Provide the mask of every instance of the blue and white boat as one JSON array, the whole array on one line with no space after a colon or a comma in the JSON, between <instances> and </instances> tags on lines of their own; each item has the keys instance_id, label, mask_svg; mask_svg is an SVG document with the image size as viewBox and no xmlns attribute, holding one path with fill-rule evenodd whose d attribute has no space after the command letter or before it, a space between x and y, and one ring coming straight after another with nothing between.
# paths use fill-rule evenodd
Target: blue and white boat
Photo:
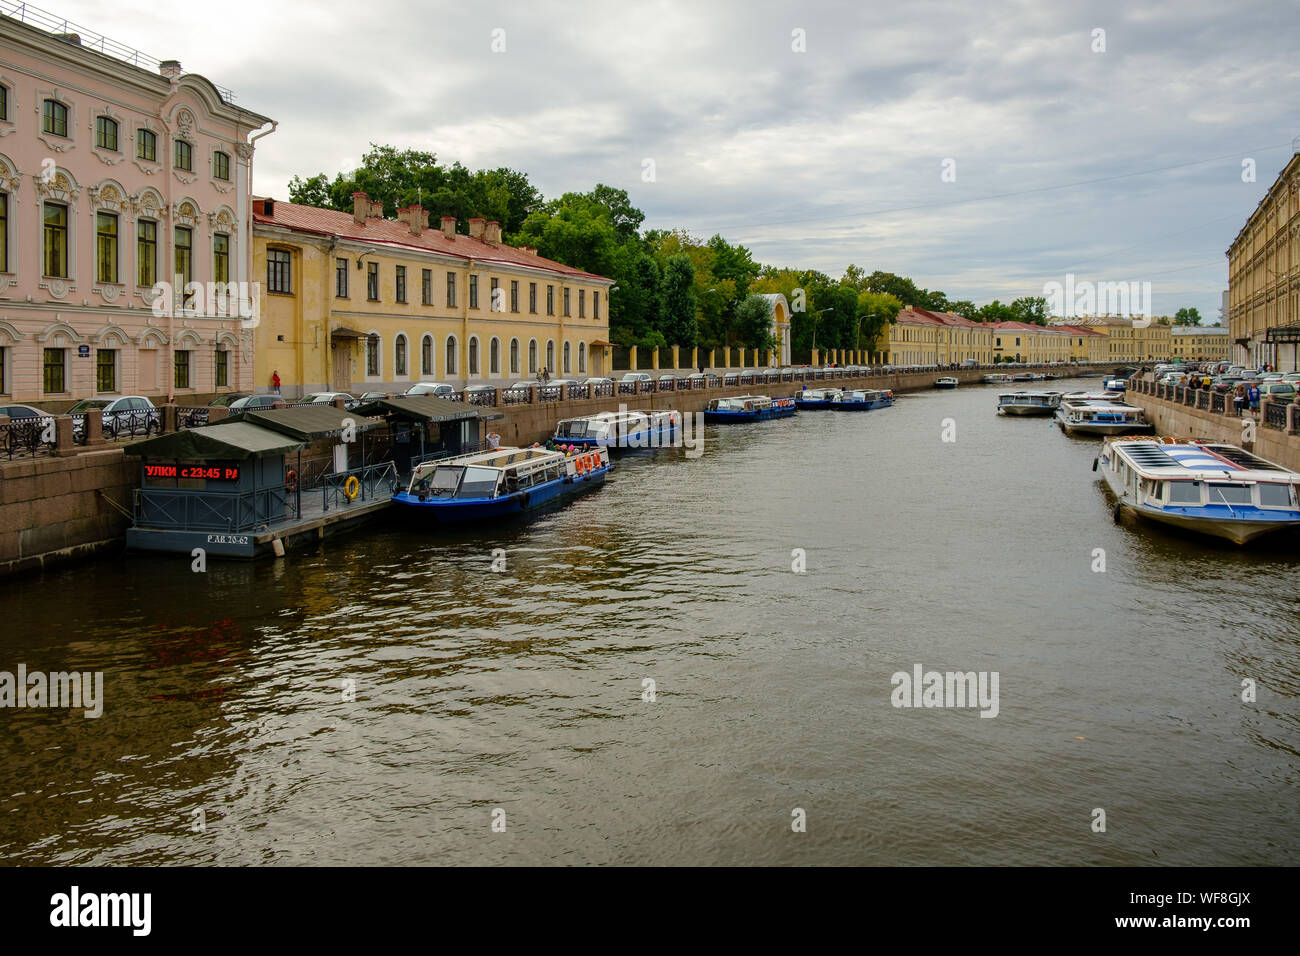
<instances>
[{"instance_id":1,"label":"blue and white boat","mask_svg":"<svg viewBox=\"0 0 1300 956\"><path fill-rule=\"evenodd\" d=\"M762 395L746 395L711 399L706 406L704 413L705 423L733 423L757 421L792 416L797 410L795 398L773 398Z\"/></svg>"},{"instance_id":2,"label":"blue and white boat","mask_svg":"<svg viewBox=\"0 0 1300 956\"><path fill-rule=\"evenodd\" d=\"M657 410L641 411L622 408L616 412L605 412L561 421L557 425L552 439L554 443L581 447L606 447L615 451L672 446L681 434L682 421L680 412L673 410Z\"/></svg>"},{"instance_id":3,"label":"blue and white boat","mask_svg":"<svg viewBox=\"0 0 1300 956\"><path fill-rule=\"evenodd\" d=\"M1056 412L1056 420L1060 428L1067 434L1116 435L1139 435L1153 430L1152 424L1146 420L1143 409L1131 404L1104 399L1074 399L1066 397Z\"/></svg>"},{"instance_id":4,"label":"blue and white boat","mask_svg":"<svg viewBox=\"0 0 1300 956\"><path fill-rule=\"evenodd\" d=\"M424 463L415 468L406 491L392 496L396 506L414 510L442 523L473 521L520 514L599 487L612 467L607 448L597 448L571 455L534 446L530 448L503 448Z\"/></svg>"},{"instance_id":5,"label":"blue and white boat","mask_svg":"<svg viewBox=\"0 0 1300 956\"><path fill-rule=\"evenodd\" d=\"M1300 527L1300 475L1233 445L1177 439L1109 438L1095 464L1116 499L1115 518L1127 511L1151 520L1244 544L1262 535L1282 529Z\"/></svg>"},{"instance_id":6,"label":"blue and white boat","mask_svg":"<svg viewBox=\"0 0 1300 956\"><path fill-rule=\"evenodd\" d=\"M1060 405L1062 393L1054 391L1021 391L1017 392L999 394L997 410L999 414L1023 416L1032 415L1053 415Z\"/></svg>"},{"instance_id":7,"label":"blue and white boat","mask_svg":"<svg viewBox=\"0 0 1300 956\"><path fill-rule=\"evenodd\" d=\"M1122 377L1112 377L1103 381L1103 388L1109 391L1121 392L1125 392L1127 388L1127 379Z\"/></svg>"},{"instance_id":8,"label":"blue and white boat","mask_svg":"<svg viewBox=\"0 0 1300 956\"><path fill-rule=\"evenodd\" d=\"M892 390L846 390L831 388L820 388L816 389L806 389L795 396L796 407L801 410L839 410L860 411L886 407L894 403Z\"/></svg>"}]
</instances>

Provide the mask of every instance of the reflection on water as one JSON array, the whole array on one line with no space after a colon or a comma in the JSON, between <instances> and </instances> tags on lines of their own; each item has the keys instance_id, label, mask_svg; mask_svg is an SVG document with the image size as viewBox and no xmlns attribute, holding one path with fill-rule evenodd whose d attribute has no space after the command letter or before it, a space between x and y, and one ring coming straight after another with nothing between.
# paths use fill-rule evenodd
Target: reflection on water
<instances>
[{"instance_id":1,"label":"reflection on water","mask_svg":"<svg viewBox=\"0 0 1300 956\"><path fill-rule=\"evenodd\" d=\"M995 386L903 396L895 408L871 413L801 413L795 420L709 429L702 459L671 452L626 456L603 489L529 522L455 531L417 532L394 521L270 564L209 563L207 574L192 574L187 557L130 557L4 584L0 670L103 670L106 702L102 719L59 710L4 710L0 857L19 863L897 863L1296 864L1299 829L1294 812L1300 687L1294 539L1246 553L1128 521L1117 526L1091 463L1097 444L1063 437L1046 419L1002 419L993 414ZM981 720L976 710L892 708L890 675L920 662L927 669L999 672L1000 716ZM1106 808L1108 833L1091 833L1092 808ZM807 810L807 833L790 832L792 808ZM1258 702L1241 702L1242 680L1258 683ZM506 550L507 571L491 572L494 548ZM506 833L491 832L493 809L505 811ZM806 574L791 571L795 548L806 552ZM940 440L946 418L956 422L956 442ZM1106 572L1092 571L1096 548L1105 549Z\"/></svg>"}]
</instances>

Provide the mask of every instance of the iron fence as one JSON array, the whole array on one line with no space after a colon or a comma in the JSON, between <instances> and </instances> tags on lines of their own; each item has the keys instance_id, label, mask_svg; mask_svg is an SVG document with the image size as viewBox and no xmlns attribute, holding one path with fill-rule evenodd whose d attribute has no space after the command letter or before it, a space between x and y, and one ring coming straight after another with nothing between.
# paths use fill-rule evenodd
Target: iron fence
<instances>
[{"instance_id":1,"label":"iron fence","mask_svg":"<svg viewBox=\"0 0 1300 956\"><path fill-rule=\"evenodd\" d=\"M328 512L332 506L336 508L349 505L356 499L364 502L390 497L399 487L395 462L387 461L377 464L365 466L340 473L333 472L323 476L319 487L322 497L322 510ZM356 486L351 485L352 478L356 478ZM349 488L356 488L350 496Z\"/></svg>"},{"instance_id":2,"label":"iron fence","mask_svg":"<svg viewBox=\"0 0 1300 956\"><path fill-rule=\"evenodd\" d=\"M55 435L55 423L52 417L11 421L7 424L0 425L0 448L9 460L19 457L35 457L40 455L53 453L56 446Z\"/></svg>"},{"instance_id":3,"label":"iron fence","mask_svg":"<svg viewBox=\"0 0 1300 956\"><path fill-rule=\"evenodd\" d=\"M1267 427L1284 430L1287 428L1287 404L1269 401L1264 406L1263 424Z\"/></svg>"}]
</instances>

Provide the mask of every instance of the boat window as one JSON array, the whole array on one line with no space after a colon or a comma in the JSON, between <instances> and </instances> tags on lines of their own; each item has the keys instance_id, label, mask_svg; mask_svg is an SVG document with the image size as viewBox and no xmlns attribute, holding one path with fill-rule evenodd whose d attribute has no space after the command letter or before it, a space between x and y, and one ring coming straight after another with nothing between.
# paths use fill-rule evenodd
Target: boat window
<instances>
[{"instance_id":1,"label":"boat window","mask_svg":"<svg viewBox=\"0 0 1300 956\"><path fill-rule=\"evenodd\" d=\"M1267 507L1279 507L1283 508L1291 506L1290 485L1271 483L1259 483L1260 506Z\"/></svg>"},{"instance_id":2,"label":"boat window","mask_svg":"<svg viewBox=\"0 0 1300 956\"><path fill-rule=\"evenodd\" d=\"M464 470L463 466L440 466L433 473L430 490L435 495L450 495L455 489Z\"/></svg>"},{"instance_id":3,"label":"boat window","mask_svg":"<svg viewBox=\"0 0 1300 956\"><path fill-rule=\"evenodd\" d=\"M1251 491L1250 486L1210 483L1209 504L1247 505L1251 504Z\"/></svg>"},{"instance_id":4,"label":"boat window","mask_svg":"<svg viewBox=\"0 0 1300 956\"><path fill-rule=\"evenodd\" d=\"M495 492L498 478L500 473L496 469L471 466L466 466L465 471L465 476L459 491L456 496L460 498L470 498L491 497Z\"/></svg>"},{"instance_id":5,"label":"boat window","mask_svg":"<svg viewBox=\"0 0 1300 956\"><path fill-rule=\"evenodd\" d=\"M1199 504L1201 500L1201 490L1199 485L1190 481L1170 481L1168 485L1168 501L1172 504Z\"/></svg>"}]
</instances>

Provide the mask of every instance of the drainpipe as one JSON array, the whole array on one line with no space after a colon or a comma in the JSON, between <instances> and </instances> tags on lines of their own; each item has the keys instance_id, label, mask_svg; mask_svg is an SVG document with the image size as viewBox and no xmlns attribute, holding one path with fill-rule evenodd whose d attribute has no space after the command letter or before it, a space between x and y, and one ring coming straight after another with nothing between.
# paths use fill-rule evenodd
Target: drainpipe
<instances>
[{"instance_id":1,"label":"drainpipe","mask_svg":"<svg viewBox=\"0 0 1300 956\"><path fill-rule=\"evenodd\" d=\"M252 181L252 152L256 141L262 137L276 131L279 121L271 120L270 129L263 129L250 137L247 144L250 150L246 173L246 208L241 210L245 217L245 234L244 254L247 264L247 279L251 290L253 281L252 275L253 261L253 216L251 207L253 186ZM253 358L250 358L250 366L255 362L255 343L252 343L252 352ZM255 380L252 384L252 390L256 390ZM259 319L260 317L260 302L259 304Z\"/></svg>"}]
</instances>

